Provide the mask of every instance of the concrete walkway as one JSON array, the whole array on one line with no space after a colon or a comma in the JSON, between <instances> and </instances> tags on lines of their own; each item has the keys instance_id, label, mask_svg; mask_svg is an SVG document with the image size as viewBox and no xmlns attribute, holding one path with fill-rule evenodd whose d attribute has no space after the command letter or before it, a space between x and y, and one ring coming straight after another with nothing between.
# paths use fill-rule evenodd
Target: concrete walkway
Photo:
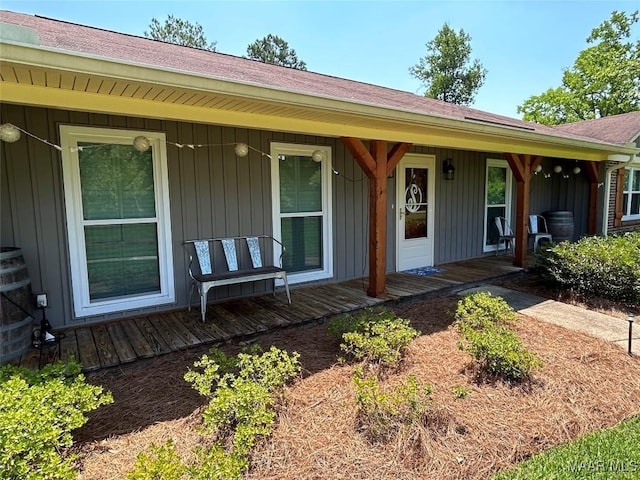
<instances>
[{"instance_id":1,"label":"concrete walkway","mask_svg":"<svg viewBox=\"0 0 640 480\"><path fill-rule=\"evenodd\" d=\"M560 302L489 284L457 292L460 296L476 292L487 291L496 296L501 296L515 310L520 313L534 318L610 341L628 351L628 337L629 325L628 321ZM633 323L632 352L636 355L640 355L640 317Z\"/></svg>"}]
</instances>

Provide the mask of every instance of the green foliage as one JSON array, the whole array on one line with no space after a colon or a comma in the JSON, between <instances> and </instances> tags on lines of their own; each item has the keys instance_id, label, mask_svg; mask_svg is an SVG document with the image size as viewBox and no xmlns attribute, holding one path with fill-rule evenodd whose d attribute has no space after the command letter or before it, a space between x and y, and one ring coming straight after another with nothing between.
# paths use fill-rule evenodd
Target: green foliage
<instances>
[{"instance_id":1,"label":"green foliage","mask_svg":"<svg viewBox=\"0 0 640 480\"><path fill-rule=\"evenodd\" d=\"M638 478L640 473L640 417L635 417L614 427L591 433L584 436L573 442L555 447L536 455L512 469L497 475L493 480L519 480L540 479L573 480L578 478L588 480L633 480Z\"/></svg>"},{"instance_id":2,"label":"green foliage","mask_svg":"<svg viewBox=\"0 0 640 480\"><path fill-rule=\"evenodd\" d=\"M247 50L247 58L262 62L300 70L307 70L305 62L298 59L296 51L290 48L287 42L277 35L268 34L265 38L259 39L248 45Z\"/></svg>"},{"instance_id":3,"label":"green foliage","mask_svg":"<svg viewBox=\"0 0 640 480\"><path fill-rule=\"evenodd\" d=\"M538 264L542 270L544 276L564 288L585 294L591 294L636 306L640 305L640 232L631 232L620 236L598 237L586 237L575 243L563 242L543 251L538 257Z\"/></svg>"},{"instance_id":4,"label":"green foliage","mask_svg":"<svg viewBox=\"0 0 640 480\"><path fill-rule=\"evenodd\" d=\"M237 478L227 472L241 472L248 466L248 458L258 436L268 436L276 417L274 406L277 393L285 384L300 373L299 355L295 352L291 355L272 346L269 351L263 353L257 345L249 351L238 354L236 359L229 358L222 352L214 348L193 364L202 371L191 370L185 374L185 378L201 394L210 397L210 401L203 414L203 422L206 431L215 435L219 441L219 445L231 445L232 449L225 458L221 451L226 452L222 446L210 450L203 456L203 460L209 467L212 476L203 478Z\"/></svg>"},{"instance_id":5,"label":"green foliage","mask_svg":"<svg viewBox=\"0 0 640 480\"><path fill-rule=\"evenodd\" d=\"M73 361L67 364L59 362L35 372L11 365L0 367L0 478L32 480L41 479L72 479L76 477L73 456L61 456L61 450L72 445L73 441L71 431L85 424L87 420L85 413L114 401L110 393L103 393L102 387L86 384L79 365Z\"/></svg>"},{"instance_id":6,"label":"green foliage","mask_svg":"<svg viewBox=\"0 0 640 480\"><path fill-rule=\"evenodd\" d=\"M425 96L460 105L470 105L474 100L477 90L483 85L487 71L478 60L470 61L471 49L470 43L471 37L461 29L457 34L446 22L433 40L426 43L427 55L420 59L418 63L409 69L411 75L422 81L427 90Z\"/></svg>"},{"instance_id":7,"label":"green foliage","mask_svg":"<svg viewBox=\"0 0 640 480\"><path fill-rule=\"evenodd\" d=\"M640 110L640 40L632 41L624 41L631 37L631 28L638 20L638 10L628 15L623 12L613 11L611 17L593 30L587 40L591 46L580 52L572 67L564 71L561 86L531 97L518 107L518 112L524 114L523 119L549 125L554 125L591 119Z\"/></svg>"},{"instance_id":8,"label":"green foliage","mask_svg":"<svg viewBox=\"0 0 640 480\"><path fill-rule=\"evenodd\" d=\"M127 476L127 480L178 480L182 479L187 471L187 468L175 451L173 440L169 440L164 445L158 446L152 444L150 448L150 453L142 452L138 455L133 469Z\"/></svg>"},{"instance_id":9,"label":"green foliage","mask_svg":"<svg viewBox=\"0 0 640 480\"><path fill-rule=\"evenodd\" d=\"M209 43L204 34L202 26L197 23L193 24L189 21L183 20L172 15L168 15L163 25L154 16L149 26L149 31L144 32L145 37L164 42L216 52L216 41Z\"/></svg>"},{"instance_id":10,"label":"green foliage","mask_svg":"<svg viewBox=\"0 0 640 480\"><path fill-rule=\"evenodd\" d=\"M189 480L241 480L244 471L249 467L248 457L234 453L228 454L224 448L219 443L207 448L196 451L196 463L189 468Z\"/></svg>"},{"instance_id":11,"label":"green foliage","mask_svg":"<svg viewBox=\"0 0 640 480\"><path fill-rule=\"evenodd\" d=\"M504 324L515 320L517 317L514 311L502 297L495 297L489 292L479 292L474 294L468 295L458 302L455 317L457 322L462 323L462 322L475 329L481 329L486 326L491 327L495 324Z\"/></svg>"},{"instance_id":12,"label":"green foliage","mask_svg":"<svg viewBox=\"0 0 640 480\"><path fill-rule=\"evenodd\" d=\"M456 313L456 323L465 342L458 345L460 349L470 353L482 371L490 375L502 377L510 381L522 381L529 377L533 370L542 366L542 362L538 359L536 354L523 348L522 343L515 333L507 328L507 323L516 319L516 315L506 302L500 297L493 297L490 293L480 292L466 296L458 302Z\"/></svg>"},{"instance_id":13,"label":"green foliage","mask_svg":"<svg viewBox=\"0 0 640 480\"><path fill-rule=\"evenodd\" d=\"M392 364L399 361L403 351L408 344L421 333L411 327L409 320L400 318L391 310L382 308L374 310L370 309L363 310L355 316L347 314L338 317L330 321L328 329L330 334L336 338L342 340L341 349L347 354L358 360L387 364Z\"/></svg>"},{"instance_id":14,"label":"green foliage","mask_svg":"<svg viewBox=\"0 0 640 480\"><path fill-rule=\"evenodd\" d=\"M533 370L542 366L542 362L538 359L537 355L524 349L520 340L515 333L503 326L498 326L477 330L464 323L459 323L459 329L467 344L460 345L461 349L471 354L477 363L481 370L491 375L499 376L511 381L521 381L527 379Z\"/></svg>"},{"instance_id":15,"label":"green foliage","mask_svg":"<svg viewBox=\"0 0 640 480\"><path fill-rule=\"evenodd\" d=\"M407 381L389 392L382 391L375 377L365 378L362 369L357 368L353 377L353 381L356 387L356 399L358 406L358 417L361 428L371 440L386 439L399 432L401 428L423 423L430 410L432 389L430 385L421 386L413 375L408 376Z\"/></svg>"},{"instance_id":16,"label":"green foliage","mask_svg":"<svg viewBox=\"0 0 640 480\"><path fill-rule=\"evenodd\" d=\"M467 397L468 396L470 392L469 391L466 387L459 385L455 385L452 390L455 397L459 399L463 399Z\"/></svg>"}]
</instances>

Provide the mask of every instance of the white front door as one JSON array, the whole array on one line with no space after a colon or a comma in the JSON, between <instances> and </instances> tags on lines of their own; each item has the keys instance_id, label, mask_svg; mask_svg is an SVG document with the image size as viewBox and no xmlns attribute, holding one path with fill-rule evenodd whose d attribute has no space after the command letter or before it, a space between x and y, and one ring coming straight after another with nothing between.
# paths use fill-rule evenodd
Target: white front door
<instances>
[{"instance_id":1,"label":"white front door","mask_svg":"<svg viewBox=\"0 0 640 480\"><path fill-rule=\"evenodd\" d=\"M397 253L397 270L402 271L415 268L433 265L433 256L435 185L435 157L431 155L406 154L397 167L397 196L395 213L398 224Z\"/></svg>"}]
</instances>

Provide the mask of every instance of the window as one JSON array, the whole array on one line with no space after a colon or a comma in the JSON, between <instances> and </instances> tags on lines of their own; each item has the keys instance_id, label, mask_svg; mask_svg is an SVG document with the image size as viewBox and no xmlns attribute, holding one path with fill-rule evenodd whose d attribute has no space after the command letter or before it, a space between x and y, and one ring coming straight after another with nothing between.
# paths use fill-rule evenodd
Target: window
<instances>
[{"instance_id":1,"label":"window","mask_svg":"<svg viewBox=\"0 0 640 480\"><path fill-rule=\"evenodd\" d=\"M634 168L626 168L625 172L623 188L623 214L622 221L640 219L640 167L636 167Z\"/></svg>"},{"instance_id":2,"label":"window","mask_svg":"<svg viewBox=\"0 0 640 480\"><path fill-rule=\"evenodd\" d=\"M165 134L85 127L61 126L64 183L75 316L82 317L175 302L171 243ZM145 136L150 142L150 148L142 153L132 146L136 136Z\"/></svg>"},{"instance_id":3,"label":"window","mask_svg":"<svg viewBox=\"0 0 640 480\"><path fill-rule=\"evenodd\" d=\"M272 168L273 226L274 236L282 241L286 250L283 259L283 265L291 282L298 282L329 278L333 275L331 239L331 150L327 147L272 143L271 148ZM276 251L276 259L281 252Z\"/></svg>"},{"instance_id":4,"label":"window","mask_svg":"<svg viewBox=\"0 0 640 480\"><path fill-rule=\"evenodd\" d=\"M484 252L495 251L497 247L498 232L495 223L495 217L500 216L505 217L509 223L511 212L512 175L507 162L502 160L487 159L486 181L485 202L485 231Z\"/></svg>"}]
</instances>

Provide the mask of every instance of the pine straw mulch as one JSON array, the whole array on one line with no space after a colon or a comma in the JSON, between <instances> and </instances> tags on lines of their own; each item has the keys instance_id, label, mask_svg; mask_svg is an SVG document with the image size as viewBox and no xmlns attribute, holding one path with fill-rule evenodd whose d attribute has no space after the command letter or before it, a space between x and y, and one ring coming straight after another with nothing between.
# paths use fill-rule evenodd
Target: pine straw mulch
<instances>
[{"instance_id":1,"label":"pine straw mulch","mask_svg":"<svg viewBox=\"0 0 640 480\"><path fill-rule=\"evenodd\" d=\"M272 436L260 444L252 459L251 479L404 479L427 478L452 479L482 479L552 446L640 414L640 359L628 356L622 349L597 339L523 316L515 327L526 347L538 353L545 365L526 385L515 386L479 378L469 365L469 356L456 348L459 337L451 321L458 297L438 297L396 308L399 314L409 319L424 334L412 344L400 368L386 376L384 385L395 385L413 373L421 383L433 384L433 422L425 429L417 430L413 438L372 445L357 431L355 393L352 383L353 366L336 364L339 346L327 336L324 323L281 330L257 337L258 343L300 352L305 376L286 391L285 402ZM161 444L173 437L178 451L185 456L204 441L196 432L204 401L181 377L206 348L169 355L89 375L88 380L112 390L116 403L93 412L88 423L75 434L81 456L81 479L123 479L131 468L138 453L152 443ZM467 398L457 399L452 391L455 386L464 386L470 392ZM234 343L221 348L235 354L242 346Z\"/></svg>"}]
</instances>

